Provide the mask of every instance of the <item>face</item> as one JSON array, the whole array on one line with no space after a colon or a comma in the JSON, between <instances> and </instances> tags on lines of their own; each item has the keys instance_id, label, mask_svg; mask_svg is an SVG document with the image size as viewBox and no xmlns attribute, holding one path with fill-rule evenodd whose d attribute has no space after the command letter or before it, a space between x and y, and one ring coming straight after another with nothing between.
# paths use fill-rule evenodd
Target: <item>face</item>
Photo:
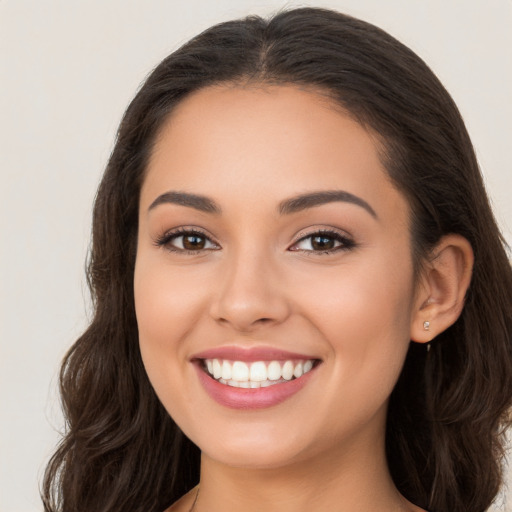
<instances>
[{"instance_id":1,"label":"face","mask_svg":"<svg viewBox=\"0 0 512 512\"><path fill-rule=\"evenodd\" d=\"M372 450L383 438L387 401L400 372L409 343L415 307L408 203L389 181L380 161L377 139L319 94L291 86L245 87L216 86L198 91L179 104L163 127L151 157L141 193L138 244L135 273L135 300L142 358L153 387L171 416L207 457L233 466L278 467L342 450Z\"/></svg>"}]
</instances>

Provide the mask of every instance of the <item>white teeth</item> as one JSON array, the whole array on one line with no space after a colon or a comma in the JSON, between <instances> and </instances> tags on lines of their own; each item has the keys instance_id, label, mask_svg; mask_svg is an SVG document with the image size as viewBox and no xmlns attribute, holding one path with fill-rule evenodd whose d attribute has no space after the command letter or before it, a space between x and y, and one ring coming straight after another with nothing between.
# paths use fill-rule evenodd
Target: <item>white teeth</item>
<instances>
[{"instance_id":1,"label":"white teeth","mask_svg":"<svg viewBox=\"0 0 512 512\"><path fill-rule=\"evenodd\" d=\"M241 382L247 382L249 379L249 368L246 363L239 361L235 361L232 366L232 379Z\"/></svg>"},{"instance_id":2,"label":"white teeth","mask_svg":"<svg viewBox=\"0 0 512 512\"><path fill-rule=\"evenodd\" d=\"M270 362L260 361L249 363L241 361L233 361L218 359L206 359L204 362L206 371L222 384L234 387L248 388L255 389L289 381L294 378L298 378L312 370L314 364L314 360L295 360L279 361L275 360Z\"/></svg>"},{"instance_id":3,"label":"white teeth","mask_svg":"<svg viewBox=\"0 0 512 512\"><path fill-rule=\"evenodd\" d=\"M228 361L223 361L222 366L222 379L223 379L227 381L231 379L232 377L232 367L229 363Z\"/></svg>"},{"instance_id":4,"label":"white teeth","mask_svg":"<svg viewBox=\"0 0 512 512\"><path fill-rule=\"evenodd\" d=\"M222 374L221 364L220 363L218 359L214 359L213 362L213 375L215 379L217 379L221 378Z\"/></svg>"},{"instance_id":5,"label":"white teeth","mask_svg":"<svg viewBox=\"0 0 512 512\"><path fill-rule=\"evenodd\" d=\"M291 380L293 376L294 368L292 361L286 361L282 369L282 377L286 380Z\"/></svg>"},{"instance_id":6,"label":"white teeth","mask_svg":"<svg viewBox=\"0 0 512 512\"><path fill-rule=\"evenodd\" d=\"M272 361L268 366L267 371L267 375L269 380L273 381L278 380L281 378L281 366L278 361Z\"/></svg>"},{"instance_id":7,"label":"white teeth","mask_svg":"<svg viewBox=\"0 0 512 512\"><path fill-rule=\"evenodd\" d=\"M261 362L256 362L251 364L250 371L250 380L254 382L261 382L267 380L267 368L264 362L260 361Z\"/></svg>"}]
</instances>

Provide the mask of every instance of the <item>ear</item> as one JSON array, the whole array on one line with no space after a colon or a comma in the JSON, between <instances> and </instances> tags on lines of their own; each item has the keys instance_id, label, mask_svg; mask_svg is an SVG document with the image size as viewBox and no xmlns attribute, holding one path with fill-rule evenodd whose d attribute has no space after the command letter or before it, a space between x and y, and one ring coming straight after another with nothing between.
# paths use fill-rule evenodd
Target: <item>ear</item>
<instances>
[{"instance_id":1,"label":"ear","mask_svg":"<svg viewBox=\"0 0 512 512\"><path fill-rule=\"evenodd\" d=\"M415 342L426 343L430 341L453 324L459 317L463 309L465 296L471 280L474 257L470 243L462 235L451 234L443 237L433 250L429 259L425 264L418 283L413 312L411 319L411 340Z\"/></svg>"}]
</instances>

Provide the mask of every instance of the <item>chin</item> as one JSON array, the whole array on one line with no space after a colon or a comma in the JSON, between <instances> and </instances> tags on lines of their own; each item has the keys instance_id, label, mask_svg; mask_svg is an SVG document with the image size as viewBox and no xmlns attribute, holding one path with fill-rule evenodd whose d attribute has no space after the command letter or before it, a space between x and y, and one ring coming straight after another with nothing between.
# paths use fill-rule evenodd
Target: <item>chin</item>
<instances>
[{"instance_id":1,"label":"chin","mask_svg":"<svg viewBox=\"0 0 512 512\"><path fill-rule=\"evenodd\" d=\"M289 465L300 460L300 451L274 445L262 447L258 445L254 446L242 446L214 447L209 450L202 450L202 454L218 463L231 467L251 470L274 469L278 469Z\"/></svg>"},{"instance_id":2,"label":"chin","mask_svg":"<svg viewBox=\"0 0 512 512\"><path fill-rule=\"evenodd\" d=\"M333 450L333 446L338 446L343 452L343 446L350 446L354 436L357 437L357 429L350 428L342 432L335 432L331 430L319 431L317 422L309 423L305 417L302 425L266 425L261 423L257 426L240 425L236 428L224 428L219 431L210 430L210 435L205 435L204 430L200 431L196 443L205 457L226 466L251 470L276 470L308 462L308 466L316 460L328 460L336 453L340 455L340 450Z\"/></svg>"}]
</instances>

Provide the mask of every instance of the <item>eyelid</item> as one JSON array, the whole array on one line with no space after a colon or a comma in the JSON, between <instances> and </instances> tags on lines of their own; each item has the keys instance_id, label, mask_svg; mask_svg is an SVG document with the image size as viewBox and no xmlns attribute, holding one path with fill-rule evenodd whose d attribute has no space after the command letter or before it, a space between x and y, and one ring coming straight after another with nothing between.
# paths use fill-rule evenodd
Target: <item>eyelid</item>
<instances>
[{"instance_id":1,"label":"eyelid","mask_svg":"<svg viewBox=\"0 0 512 512\"><path fill-rule=\"evenodd\" d=\"M345 230L337 227L326 224L319 224L317 225L311 225L306 227L302 229L295 235L296 241L297 241L307 236L310 236L319 233L333 233L348 238L352 238L352 235Z\"/></svg>"},{"instance_id":2,"label":"eyelid","mask_svg":"<svg viewBox=\"0 0 512 512\"><path fill-rule=\"evenodd\" d=\"M308 237L319 234L330 235L335 235L343 239L349 240L353 241L353 236L346 231L336 227L332 226L318 226L320 227L313 226L306 228L302 229L295 237L294 244Z\"/></svg>"},{"instance_id":3,"label":"eyelid","mask_svg":"<svg viewBox=\"0 0 512 512\"><path fill-rule=\"evenodd\" d=\"M351 249L356 246L352 236L346 232L339 229L331 227L327 228L322 228L312 229L307 231L303 230L297 236L295 240L288 250L312 254L321 254L332 253L342 250L340 251ZM294 246L305 240L306 240L315 236L323 236L334 239L341 243L338 246L330 249L322 250L293 249Z\"/></svg>"},{"instance_id":4,"label":"eyelid","mask_svg":"<svg viewBox=\"0 0 512 512\"><path fill-rule=\"evenodd\" d=\"M167 230L161 235L157 236L153 243L158 247L163 247L172 252L191 254L195 254L208 251L217 250L221 248L219 243L215 241L213 237L204 230L195 226L181 226ZM173 246L170 242L174 239L187 235L199 235L204 238L217 247L213 248L209 248L193 250L187 249L183 249Z\"/></svg>"},{"instance_id":5,"label":"eyelid","mask_svg":"<svg viewBox=\"0 0 512 512\"><path fill-rule=\"evenodd\" d=\"M356 245L351 235L342 230L332 227L324 228L313 228L301 231L296 237L296 239L287 250L312 254L323 254L332 253L343 250L348 250L352 248ZM172 252L187 254L197 254L221 249L220 244L208 233L204 229L194 226L181 226L167 230L153 241L157 247L163 247ZM211 248L191 249L180 248L172 245L171 241L184 235L198 235L204 238L215 247ZM323 250L305 249L294 248L298 243L316 236L322 236L333 239L340 244L332 248Z\"/></svg>"}]
</instances>

